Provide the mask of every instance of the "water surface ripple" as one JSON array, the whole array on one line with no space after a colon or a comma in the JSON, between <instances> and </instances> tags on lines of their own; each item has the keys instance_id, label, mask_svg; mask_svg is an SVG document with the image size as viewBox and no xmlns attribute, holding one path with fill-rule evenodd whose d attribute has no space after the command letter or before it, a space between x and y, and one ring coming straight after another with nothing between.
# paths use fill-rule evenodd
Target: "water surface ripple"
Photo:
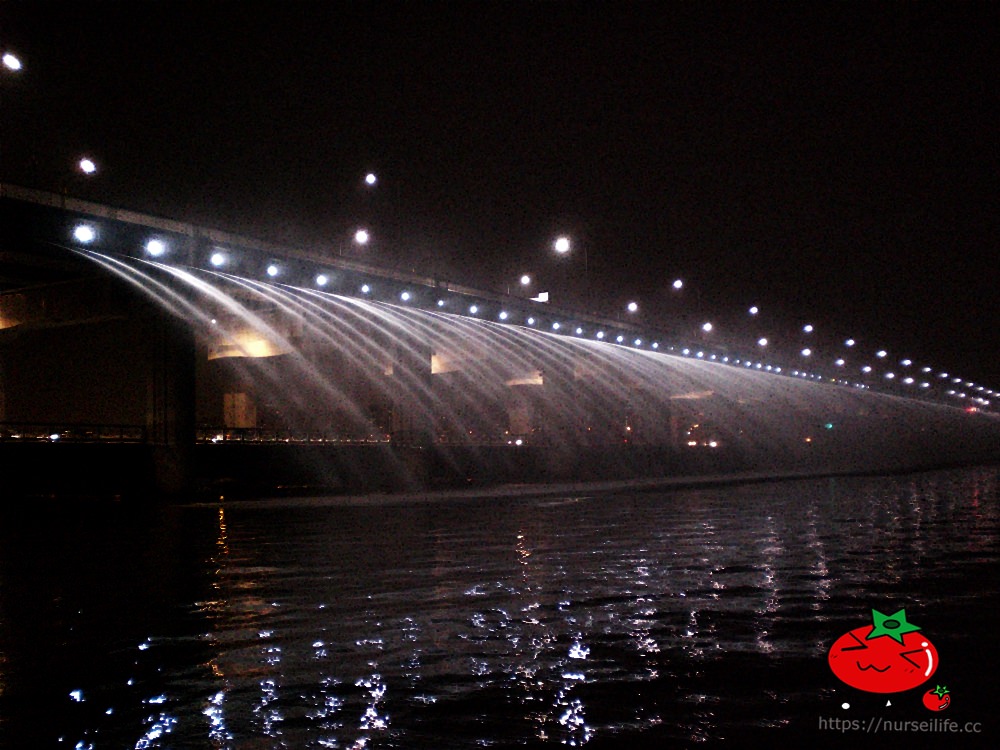
<instances>
[{"instance_id":1,"label":"water surface ripple","mask_svg":"<svg viewBox=\"0 0 1000 750\"><path fill-rule=\"evenodd\" d=\"M984 734L963 740L993 747L997 723L990 714L997 651L983 648L1000 625L998 609L998 470L976 469L886 478L841 478L599 496L485 498L355 503L335 498L137 510L114 507L39 513L25 521L4 514L0 544L0 743L5 747L128 748L434 748L560 746L684 747L718 740L832 744L845 738L817 728L820 717L865 719L885 709L882 697L839 684L826 665L826 650L841 633L864 624L873 607L891 613L902 607L937 645L942 661L939 674L956 696L950 718L983 722ZM919 703L926 686L894 697L898 718L933 719Z\"/></svg>"}]
</instances>

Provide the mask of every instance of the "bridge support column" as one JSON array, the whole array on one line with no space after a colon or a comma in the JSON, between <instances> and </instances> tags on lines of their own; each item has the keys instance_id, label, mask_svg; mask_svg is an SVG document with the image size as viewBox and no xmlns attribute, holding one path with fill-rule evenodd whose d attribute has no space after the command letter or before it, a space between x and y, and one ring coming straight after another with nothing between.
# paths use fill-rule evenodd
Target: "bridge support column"
<instances>
[{"instance_id":1,"label":"bridge support column","mask_svg":"<svg viewBox=\"0 0 1000 750\"><path fill-rule=\"evenodd\" d=\"M154 312L145 322L149 345L146 420L147 440L152 450L154 488L160 493L167 495L180 495L193 489L194 465L196 382L195 371L197 349L194 335L189 327Z\"/></svg>"}]
</instances>

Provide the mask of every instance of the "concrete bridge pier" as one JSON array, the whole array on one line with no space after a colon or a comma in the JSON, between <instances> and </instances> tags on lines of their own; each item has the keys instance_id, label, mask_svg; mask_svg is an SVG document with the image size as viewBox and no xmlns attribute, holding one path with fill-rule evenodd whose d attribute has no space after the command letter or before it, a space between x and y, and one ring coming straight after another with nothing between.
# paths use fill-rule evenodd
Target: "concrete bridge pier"
<instances>
[{"instance_id":1,"label":"concrete bridge pier","mask_svg":"<svg viewBox=\"0 0 1000 750\"><path fill-rule=\"evenodd\" d=\"M196 359L198 350L193 332L189 327L162 315L153 315L147 322L150 364L147 374L146 415L147 440L151 447L154 487L159 494L176 496L193 491L195 469L194 454L196 434Z\"/></svg>"}]
</instances>

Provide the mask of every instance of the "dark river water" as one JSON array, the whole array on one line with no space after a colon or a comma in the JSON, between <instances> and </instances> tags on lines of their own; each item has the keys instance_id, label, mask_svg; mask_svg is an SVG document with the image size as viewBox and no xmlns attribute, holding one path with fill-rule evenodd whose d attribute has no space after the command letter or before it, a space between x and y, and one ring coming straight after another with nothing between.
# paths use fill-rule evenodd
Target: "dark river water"
<instances>
[{"instance_id":1,"label":"dark river water","mask_svg":"<svg viewBox=\"0 0 1000 750\"><path fill-rule=\"evenodd\" d=\"M547 496L274 500L139 509L120 505L40 504L0 512L0 748L366 748L649 747L996 747L1000 731L1000 598L1000 469L981 468L900 476L763 482L665 491ZM936 672L919 687L891 694L862 691L837 680L826 655L841 634L873 623L873 609L892 616L900 610L938 650ZM921 698L939 685L948 689L950 708L931 712Z\"/></svg>"}]
</instances>

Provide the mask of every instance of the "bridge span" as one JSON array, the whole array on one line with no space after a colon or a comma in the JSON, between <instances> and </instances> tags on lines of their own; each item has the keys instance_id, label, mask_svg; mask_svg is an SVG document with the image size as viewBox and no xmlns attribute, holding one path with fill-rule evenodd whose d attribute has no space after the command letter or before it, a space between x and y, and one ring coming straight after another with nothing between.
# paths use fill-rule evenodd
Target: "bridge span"
<instances>
[{"instance_id":1,"label":"bridge span","mask_svg":"<svg viewBox=\"0 0 1000 750\"><path fill-rule=\"evenodd\" d=\"M779 353L767 361L724 341L712 348L657 330L358 262L319 250L285 248L218 231L7 185L0 187L0 452L9 486L18 492L179 492L262 488L355 490L561 480L588 480L755 471L877 471L999 459L1000 423L988 389L959 394L944 379L927 376L873 384L830 368L803 369ZM59 467L42 475L28 467Z\"/></svg>"}]
</instances>

